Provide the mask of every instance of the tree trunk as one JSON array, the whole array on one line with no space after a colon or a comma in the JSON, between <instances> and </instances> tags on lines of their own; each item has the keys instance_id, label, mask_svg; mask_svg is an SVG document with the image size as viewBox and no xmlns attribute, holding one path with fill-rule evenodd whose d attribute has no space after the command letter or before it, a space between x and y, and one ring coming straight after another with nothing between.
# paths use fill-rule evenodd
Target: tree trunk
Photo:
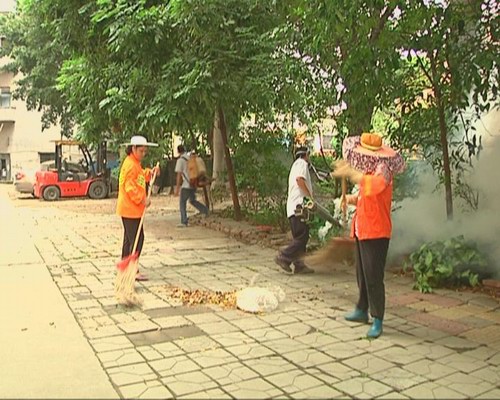
<instances>
[{"instance_id":1,"label":"tree trunk","mask_svg":"<svg viewBox=\"0 0 500 400\"><path fill-rule=\"evenodd\" d=\"M433 89L435 94L438 114L440 134L440 141L442 150L443 160L444 180L446 204L446 211L448 220L453 220L453 204L452 181L447 134L447 129L445 117L445 111L439 83L433 85ZM436 67L434 61L431 60L432 77L434 82L438 82Z\"/></svg>"},{"instance_id":2,"label":"tree trunk","mask_svg":"<svg viewBox=\"0 0 500 400\"><path fill-rule=\"evenodd\" d=\"M224 143L222 138L220 126L219 115L218 111L215 112L214 123L212 141L213 158L212 177L212 188L224 184L224 174L225 170L224 157Z\"/></svg>"},{"instance_id":3,"label":"tree trunk","mask_svg":"<svg viewBox=\"0 0 500 400\"><path fill-rule=\"evenodd\" d=\"M224 148L224 153L226 162L227 174L233 203L234 211L234 216L235 220L241 220L241 210L239 202L238 195L235 178L233 166L228 144L227 130L226 126L225 117L222 109L219 105L218 112L220 131Z\"/></svg>"}]
</instances>

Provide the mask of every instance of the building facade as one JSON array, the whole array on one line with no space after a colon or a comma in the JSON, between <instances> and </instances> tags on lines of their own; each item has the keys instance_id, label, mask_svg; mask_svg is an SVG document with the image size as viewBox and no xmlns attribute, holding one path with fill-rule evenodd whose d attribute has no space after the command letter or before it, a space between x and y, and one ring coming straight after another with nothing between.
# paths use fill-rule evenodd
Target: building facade
<instances>
[{"instance_id":1,"label":"building facade","mask_svg":"<svg viewBox=\"0 0 500 400\"><path fill-rule=\"evenodd\" d=\"M16 87L16 77L11 73L0 70L0 181L9 181L13 179L17 171L24 170L37 170L40 163L54 158L54 145L53 141L61 138L60 128L55 126L43 131L41 119L42 113L35 110L28 111L25 101L19 100L14 100L12 95ZM0 0L0 13L15 12L15 0ZM0 61L0 67L5 66L9 60L3 57Z\"/></svg>"}]
</instances>

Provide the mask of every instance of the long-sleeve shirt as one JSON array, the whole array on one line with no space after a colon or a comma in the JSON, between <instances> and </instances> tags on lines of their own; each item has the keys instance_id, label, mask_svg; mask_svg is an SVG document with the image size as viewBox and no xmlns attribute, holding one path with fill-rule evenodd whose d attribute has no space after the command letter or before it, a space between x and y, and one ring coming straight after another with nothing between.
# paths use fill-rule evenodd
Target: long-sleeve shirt
<instances>
[{"instance_id":1,"label":"long-sleeve shirt","mask_svg":"<svg viewBox=\"0 0 500 400\"><path fill-rule=\"evenodd\" d=\"M392 230L391 213L391 209L393 186L392 176L390 171L382 162L377 168L374 174L364 174L359 185L360 189L356 206L356 213L354 217L351 232L352 237L356 236L359 240L363 240L385 238L390 238Z\"/></svg>"},{"instance_id":2,"label":"long-sleeve shirt","mask_svg":"<svg viewBox=\"0 0 500 400\"><path fill-rule=\"evenodd\" d=\"M145 207L144 201L146 198L146 182L149 182L151 174L151 169L143 169L140 163L133 154L126 156L120 170L118 198L116 212L119 216L127 218L141 218Z\"/></svg>"}]
</instances>

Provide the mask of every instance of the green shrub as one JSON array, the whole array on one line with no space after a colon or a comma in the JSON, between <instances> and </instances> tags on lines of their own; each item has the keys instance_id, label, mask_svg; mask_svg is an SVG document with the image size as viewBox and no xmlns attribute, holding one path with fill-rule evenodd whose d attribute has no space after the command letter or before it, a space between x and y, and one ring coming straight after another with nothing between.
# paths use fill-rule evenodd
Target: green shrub
<instances>
[{"instance_id":1,"label":"green shrub","mask_svg":"<svg viewBox=\"0 0 500 400\"><path fill-rule=\"evenodd\" d=\"M416 282L414 288L424 293L432 292L432 289L445 286L454 286L463 285L476 286L479 282L480 277L484 274L488 263L485 257L480 252L475 244L466 241L463 236L458 236L445 241L437 241L424 244L416 251L411 254L408 262L404 268L412 267L414 272Z\"/></svg>"}]
</instances>

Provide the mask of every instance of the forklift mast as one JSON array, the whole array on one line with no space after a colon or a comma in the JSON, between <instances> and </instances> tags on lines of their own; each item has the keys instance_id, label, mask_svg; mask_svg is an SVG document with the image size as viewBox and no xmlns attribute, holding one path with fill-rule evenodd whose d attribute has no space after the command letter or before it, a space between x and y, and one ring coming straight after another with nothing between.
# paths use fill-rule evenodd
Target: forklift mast
<instances>
[{"instance_id":1,"label":"forklift mast","mask_svg":"<svg viewBox=\"0 0 500 400\"><path fill-rule=\"evenodd\" d=\"M108 172L107 167L107 142L105 141L101 141L98 146L97 153L97 171L96 169L97 174L101 174L107 177Z\"/></svg>"}]
</instances>

